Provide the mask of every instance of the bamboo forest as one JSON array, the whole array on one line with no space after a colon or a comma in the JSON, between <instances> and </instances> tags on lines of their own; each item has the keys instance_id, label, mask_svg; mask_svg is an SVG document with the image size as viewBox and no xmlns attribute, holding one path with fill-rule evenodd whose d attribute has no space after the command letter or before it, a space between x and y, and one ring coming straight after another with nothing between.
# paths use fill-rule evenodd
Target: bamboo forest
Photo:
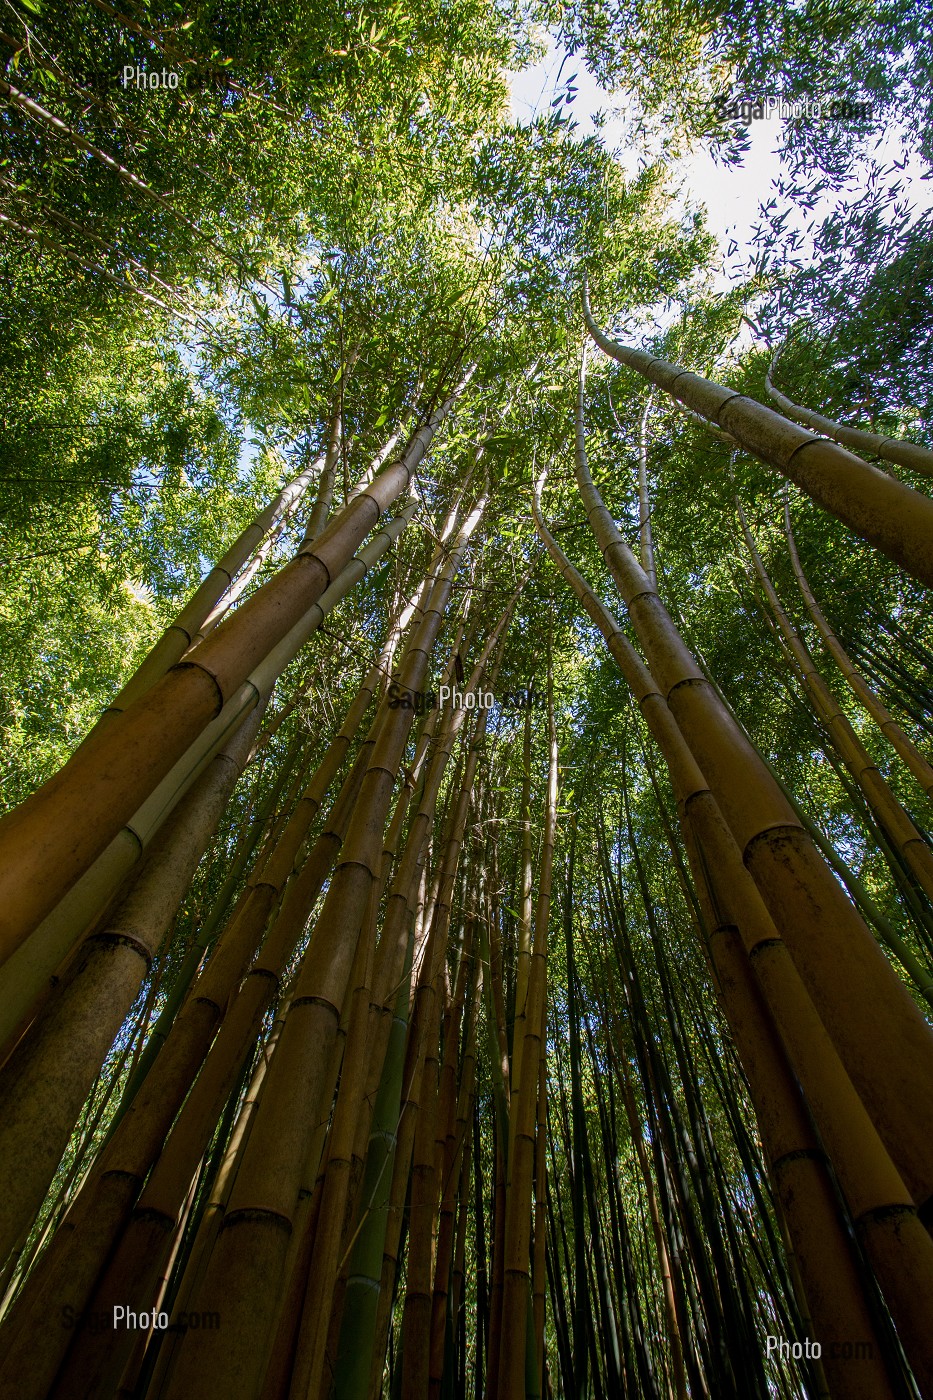
<instances>
[{"instance_id":1,"label":"bamboo forest","mask_svg":"<svg viewBox=\"0 0 933 1400\"><path fill-rule=\"evenodd\" d=\"M933 606L933 9L927 0L1 0L0 60L0 1400L915 1400L933 1396Z\"/></svg>"}]
</instances>

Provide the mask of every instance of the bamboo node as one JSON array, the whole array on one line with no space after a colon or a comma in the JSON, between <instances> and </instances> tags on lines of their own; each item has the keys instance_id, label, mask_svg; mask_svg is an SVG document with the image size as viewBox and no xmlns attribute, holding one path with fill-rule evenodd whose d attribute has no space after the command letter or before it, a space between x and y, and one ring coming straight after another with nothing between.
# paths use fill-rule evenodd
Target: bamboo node
<instances>
[{"instance_id":1,"label":"bamboo node","mask_svg":"<svg viewBox=\"0 0 933 1400\"><path fill-rule=\"evenodd\" d=\"M224 1231L240 1225L249 1224L269 1224L290 1236L293 1228L290 1220L279 1212L270 1209L259 1207L244 1207L227 1213L224 1220Z\"/></svg>"},{"instance_id":2,"label":"bamboo node","mask_svg":"<svg viewBox=\"0 0 933 1400\"><path fill-rule=\"evenodd\" d=\"M154 954L143 941L128 933L116 931L105 931L100 933L92 935L86 940L86 944L108 945L113 948L120 946L125 946L138 953L145 963L148 970L151 965Z\"/></svg>"},{"instance_id":3,"label":"bamboo node","mask_svg":"<svg viewBox=\"0 0 933 1400\"><path fill-rule=\"evenodd\" d=\"M823 1162L827 1160L825 1151L817 1146L812 1148L804 1148L788 1151L775 1158L771 1162L771 1171L776 1171L785 1166L798 1161L809 1160Z\"/></svg>"}]
</instances>

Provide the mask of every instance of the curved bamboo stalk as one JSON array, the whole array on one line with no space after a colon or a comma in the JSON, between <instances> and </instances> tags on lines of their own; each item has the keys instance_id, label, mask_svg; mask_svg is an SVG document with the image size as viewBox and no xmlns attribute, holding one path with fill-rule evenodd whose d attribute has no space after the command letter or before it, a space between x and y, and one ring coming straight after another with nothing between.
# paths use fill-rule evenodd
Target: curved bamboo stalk
<instances>
[{"instance_id":1,"label":"curved bamboo stalk","mask_svg":"<svg viewBox=\"0 0 933 1400\"><path fill-rule=\"evenodd\" d=\"M706 679L603 504L587 469L583 425L584 380L582 364L576 418L576 471L587 514L610 571L626 603L656 681L706 778L749 870L892 1157L922 1211L933 1207L933 1032L812 843L762 761Z\"/></svg>"},{"instance_id":2,"label":"curved bamboo stalk","mask_svg":"<svg viewBox=\"0 0 933 1400\"><path fill-rule=\"evenodd\" d=\"M927 586L933 586L933 501L896 480L826 438L818 437L745 396L638 349L622 346L603 333L593 319L584 284L583 307L587 328L594 341L606 354L637 371L643 377L732 435L742 446L796 484L817 503Z\"/></svg>"},{"instance_id":3,"label":"curved bamboo stalk","mask_svg":"<svg viewBox=\"0 0 933 1400\"><path fill-rule=\"evenodd\" d=\"M827 650L836 662L848 686L891 744L928 797L933 798L933 768L890 714L851 660L816 601L802 568L791 524L789 502L785 497L784 510L785 530L792 567L807 609Z\"/></svg>"},{"instance_id":4,"label":"curved bamboo stalk","mask_svg":"<svg viewBox=\"0 0 933 1400\"><path fill-rule=\"evenodd\" d=\"M815 412L794 402L775 387L773 377L779 356L786 342L781 342L775 349L770 365L765 374L765 386L769 395L784 415L796 422L857 451L880 457L894 464L904 466L926 477L933 477L933 451L908 441L856 428Z\"/></svg>"},{"instance_id":5,"label":"curved bamboo stalk","mask_svg":"<svg viewBox=\"0 0 933 1400\"><path fill-rule=\"evenodd\" d=\"M698 831L707 859L720 912L717 923L737 927L830 1156L855 1225L898 1328L900 1339L922 1389L933 1380L933 1335L929 1289L933 1280L933 1242L922 1224L914 1202L886 1151L851 1083L783 942L774 937L775 928L752 882L727 852L735 849L723 822L694 801L704 825Z\"/></svg>"}]
</instances>

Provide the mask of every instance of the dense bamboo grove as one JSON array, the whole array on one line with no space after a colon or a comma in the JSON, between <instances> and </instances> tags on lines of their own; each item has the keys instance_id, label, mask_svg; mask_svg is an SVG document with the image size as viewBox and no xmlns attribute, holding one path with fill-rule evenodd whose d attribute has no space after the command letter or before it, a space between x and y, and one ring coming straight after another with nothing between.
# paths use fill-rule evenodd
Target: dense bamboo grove
<instances>
[{"instance_id":1,"label":"dense bamboo grove","mask_svg":"<svg viewBox=\"0 0 933 1400\"><path fill-rule=\"evenodd\" d=\"M5 20L0 208L6 335L0 351L4 814L0 820L0 1395L6 1400L530 1400L933 1397L933 506L930 495L928 220L885 204L877 167L862 201L825 215L804 263L774 222L747 281L716 291L711 238L673 199L669 156L701 140L738 162L747 136L723 121L718 86L773 79L806 94L816 47L837 79L854 81L868 32L885 59L859 78L875 106L850 130L786 128L787 209L812 209L813 178L838 193L897 99L921 110L920 20L836 8L762 32L749 10L630 6L643 48L633 54L619 9L475 4L353 7L59 5L35 2ZM508 119L505 76L528 61L541 22L641 113L642 164L634 171L572 119L570 88L530 124ZM113 76L171 64L179 83L153 92ZM666 100L664 141L650 135Z\"/></svg>"}]
</instances>

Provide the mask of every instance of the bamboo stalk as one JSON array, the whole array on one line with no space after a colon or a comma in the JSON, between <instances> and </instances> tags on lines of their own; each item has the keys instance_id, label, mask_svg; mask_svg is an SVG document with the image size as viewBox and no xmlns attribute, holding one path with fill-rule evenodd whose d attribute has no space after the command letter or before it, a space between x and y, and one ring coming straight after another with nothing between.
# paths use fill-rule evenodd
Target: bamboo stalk
<instances>
[{"instance_id":1,"label":"bamboo stalk","mask_svg":"<svg viewBox=\"0 0 933 1400\"><path fill-rule=\"evenodd\" d=\"M880 823L912 872L919 886L933 903L933 854L907 813L895 797L820 673L813 658L782 605L757 548L739 500L736 504L742 529L752 562L784 642L795 666L802 678L816 710L833 739L843 760L855 779Z\"/></svg>"},{"instance_id":2,"label":"bamboo stalk","mask_svg":"<svg viewBox=\"0 0 933 1400\"><path fill-rule=\"evenodd\" d=\"M525 1340L529 1335L532 1301L530 1252L533 1199L535 1135L540 1064L546 1045L546 987L547 941L557 809L558 762L551 679L549 668L548 689L549 763L527 1008L527 1017L519 1083L512 1079L504 1251L505 1266L502 1309L504 1337L511 1340L500 1356L499 1400L525 1400L526 1395L540 1395L540 1379L536 1373L533 1325L530 1331L532 1342L530 1358Z\"/></svg>"},{"instance_id":3,"label":"bamboo stalk","mask_svg":"<svg viewBox=\"0 0 933 1400\"><path fill-rule=\"evenodd\" d=\"M849 657L816 601L802 568L791 525L789 503L785 497L784 510L785 530L792 567L807 609L826 648L835 661L848 686L891 744L928 797L933 798L933 769L881 702Z\"/></svg>"},{"instance_id":4,"label":"bamboo stalk","mask_svg":"<svg viewBox=\"0 0 933 1400\"><path fill-rule=\"evenodd\" d=\"M329 1395L333 1377L325 1373L327 1340L349 1198L356 1113L365 1088L371 996L379 901L379 885L373 884L364 935L357 953L358 971L353 975L346 1046L342 1063L339 1092L328 1137L326 1167L321 1177L321 1203L304 1293L304 1305L296 1319L299 1325L288 1393L297 1397Z\"/></svg>"},{"instance_id":5,"label":"bamboo stalk","mask_svg":"<svg viewBox=\"0 0 933 1400\"><path fill-rule=\"evenodd\" d=\"M261 709L253 712L203 773L152 847L135 885L101 929L88 937L45 1007L0 1074L0 1257L6 1257L42 1202L91 1085L160 948L194 872L221 817L234 786L246 766L261 717Z\"/></svg>"},{"instance_id":6,"label":"bamboo stalk","mask_svg":"<svg viewBox=\"0 0 933 1400\"><path fill-rule=\"evenodd\" d=\"M269 842L262 847L264 861L274 839L272 827L267 831L291 768L301 738L297 735L282 763L278 778L257 808L206 916L202 920L167 992L162 1009L151 1028L134 1068L129 1077L109 1129L111 1136L152 1066L184 1001L193 980L231 912L234 892L245 875L263 835L268 834ZM296 776L304 782L307 776L303 769ZM257 739L256 748L260 748L263 730Z\"/></svg>"},{"instance_id":7,"label":"bamboo stalk","mask_svg":"<svg viewBox=\"0 0 933 1400\"><path fill-rule=\"evenodd\" d=\"M640 420L639 431L639 466L638 471L640 556L641 564L652 587L657 588L657 583L654 556L653 534L651 522L652 507L648 485L647 462L648 423L653 400L653 391L650 391Z\"/></svg>"},{"instance_id":8,"label":"bamboo stalk","mask_svg":"<svg viewBox=\"0 0 933 1400\"><path fill-rule=\"evenodd\" d=\"M409 942L414 896L423 866L423 853L442 775L450 756L452 745L469 711L461 708L445 712L443 726L433 739L434 753L422 786L419 809L413 820L406 848L389 893L377 957L378 970L374 980L374 996L368 1029L370 1070L365 1093L353 1110L357 1124L353 1155L352 1191L362 1175L371 1120L371 1105L375 1102L386 1067L390 1013L399 978L404 976L403 961ZM467 683L467 692L474 691L480 683L494 647L506 627L522 584L516 591L489 637ZM338 1282L329 1349L334 1356L338 1350L340 1327L337 1312L342 1312L343 1284ZM471 753L478 753L485 722L483 711L471 745ZM448 669L448 681L453 681L460 642L458 633ZM494 687L498 667L494 667L488 684ZM412 776L420 763L416 753ZM360 1345L365 1345L365 1332L360 1335ZM378 1287L378 1272L372 1283Z\"/></svg>"},{"instance_id":9,"label":"bamboo stalk","mask_svg":"<svg viewBox=\"0 0 933 1400\"><path fill-rule=\"evenodd\" d=\"M337 398L330 420L327 446L320 478L318 492L306 524L304 534L299 546L299 551L315 540L321 532L330 512L333 497L336 469L341 448L343 429L341 406L346 377L356 363L359 352L354 348L349 357L341 379L340 393Z\"/></svg>"},{"instance_id":10,"label":"bamboo stalk","mask_svg":"<svg viewBox=\"0 0 933 1400\"><path fill-rule=\"evenodd\" d=\"M338 1397L367 1383L373 1363L373 1340L376 1333L384 1248L388 1220L392 1162L397 1143L397 1121L403 1080L412 952L415 890L423 876L425 847L442 775L451 751L453 737L466 712L454 711L425 779L418 811L412 824L404 856L390 892L379 950L384 970L377 978L377 1013L386 1023L386 1005L393 987L398 987L391 1022L374 1034L373 1062L383 1064L376 1100L362 1191L362 1215L349 1264L347 1304L336 1350L335 1385ZM511 614L508 608L490 637L470 680L471 688L480 680L494 643ZM461 779L460 792L468 791L469 771ZM401 970L397 966L399 947L404 959ZM475 740L471 752L479 753Z\"/></svg>"},{"instance_id":11,"label":"bamboo stalk","mask_svg":"<svg viewBox=\"0 0 933 1400\"><path fill-rule=\"evenodd\" d=\"M524 716L521 804L522 826L521 872L521 898L517 936L515 1005L512 1025L510 1073L510 1083L520 1083L522 1057L527 1020L528 987L532 957L533 907L532 832L530 800L531 782L531 711L529 707Z\"/></svg>"},{"instance_id":12,"label":"bamboo stalk","mask_svg":"<svg viewBox=\"0 0 933 1400\"><path fill-rule=\"evenodd\" d=\"M927 586L933 586L933 501L867 463L834 442L809 432L749 398L645 352L620 345L602 332L593 320L585 284L582 305L589 334L604 353L637 371L641 376L732 435L743 447L793 481L817 503Z\"/></svg>"},{"instance_id":13,"label":"bamboo stalk","mask_svg":"<svg viewBox=\"0 0 933 1400\"><path fill-rule=\"evenodd\" d=\"M891 463L907 467L926 477L933 477L933 452L915 443L853 427L799 405L778 390L772 380L778 358L783 346L783 341L776 349L765 375L765 386L770 397L786 417L856 451L878 456Z\"/></svg>"}]
</instances>

